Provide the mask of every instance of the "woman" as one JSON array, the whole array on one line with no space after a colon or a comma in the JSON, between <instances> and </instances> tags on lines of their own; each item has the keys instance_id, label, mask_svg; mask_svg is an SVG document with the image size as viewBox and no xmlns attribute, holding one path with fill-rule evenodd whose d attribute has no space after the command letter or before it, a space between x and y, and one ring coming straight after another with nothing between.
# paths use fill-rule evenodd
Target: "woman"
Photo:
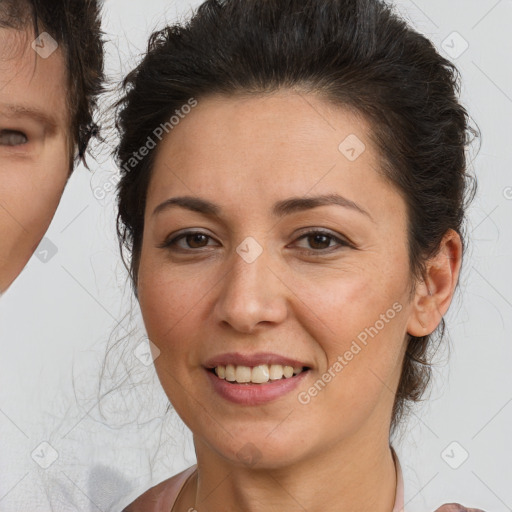
<instances>
[{"instance_id":1,"label":"woman","mask_svg":"<svg viewBox=\"0 0 512 512\"><path fill-rule=\"evenodd\" d=\"M396 512L404 508L401 467L389 439L407 412L407 404L420 398L430 377L427 354L435 331L444 329L443 319L456 289L465 246L463 232L466 203L472 198L464 151L472 130L465 110L458 102L457 68L438 54L431 43L400 20L388 6L375 0L207 0L185 26L172 26L152 35L146 57L124 82L126 93L119 103L118 126L122 137L116 154L120 168L118 231L128 253L130 273L154 353L156 372L171 403L193 434L198 464L147 491L125 511L309 510L366 510ZM439 510L466 510L461 505L446 505Z\"/></svg>"}]
</instances>

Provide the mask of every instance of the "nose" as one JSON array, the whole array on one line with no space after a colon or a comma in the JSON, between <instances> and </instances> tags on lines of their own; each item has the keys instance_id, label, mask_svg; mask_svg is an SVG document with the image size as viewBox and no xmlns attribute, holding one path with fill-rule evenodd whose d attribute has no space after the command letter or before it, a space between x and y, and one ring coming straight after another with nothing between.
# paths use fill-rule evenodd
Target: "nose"
<instances>
[{"instance_id":1,"label":"nose","mask_svg":"<svg viewBox=\"0 0 512 512\"><path fill-rule=\"evenodd\" d=\"M273 265L269 253L265 250L253 261L249 263L235 251L231 258L232 268L223 279L218 292L219 294L215 303L214 312L219 323L230 326L238 332L251 333L263 325L280 323L285 319L288 313L288 296L291 292L280 276L276 264Z\"/></svg>"}]
</instances>

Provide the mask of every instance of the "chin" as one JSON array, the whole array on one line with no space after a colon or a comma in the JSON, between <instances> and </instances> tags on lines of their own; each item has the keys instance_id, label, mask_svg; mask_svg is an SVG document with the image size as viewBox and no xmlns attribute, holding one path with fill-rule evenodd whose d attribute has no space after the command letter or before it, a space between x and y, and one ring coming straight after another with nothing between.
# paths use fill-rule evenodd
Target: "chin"
<instances>
[{"instance_id":1,"label":"chin","mask_svg":"<svg viewBox=\"0 0 512 512\"><path fill-rule=\"evenodd\" d=\"M304 450L304 445L288 437L288 440L278 436L270 439L266 433L253 436L241 436L233 435L237 442L233 442L233 438L227 439L228 445L216 446L216 451L222 455L231 464L255 470L276 469L286 467L297 462L305 455ZM298 446L302 447L301 453L294 452Z\"/></svg>"}]
</instances>

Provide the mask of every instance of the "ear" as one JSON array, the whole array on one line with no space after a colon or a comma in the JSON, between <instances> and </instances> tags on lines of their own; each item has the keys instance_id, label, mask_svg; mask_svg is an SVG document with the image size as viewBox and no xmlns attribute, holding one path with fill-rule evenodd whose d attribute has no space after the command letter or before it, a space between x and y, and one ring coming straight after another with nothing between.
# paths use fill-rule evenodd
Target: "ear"
<instances>
[{"instance_id":1,"label":"ear","mask_svg":"<svg viewBox=\"0 0 512 512\"><path fill-rule=\"evenodd\" d=\"M412 309L406 331L413 336L420 337L430 334L434 331L449 308L459 276L462 258L462 244L459 234L451 229L444 234L438 253L427 262L425 279L418 283L412 303Z\"/></svg>"}]
</instances>

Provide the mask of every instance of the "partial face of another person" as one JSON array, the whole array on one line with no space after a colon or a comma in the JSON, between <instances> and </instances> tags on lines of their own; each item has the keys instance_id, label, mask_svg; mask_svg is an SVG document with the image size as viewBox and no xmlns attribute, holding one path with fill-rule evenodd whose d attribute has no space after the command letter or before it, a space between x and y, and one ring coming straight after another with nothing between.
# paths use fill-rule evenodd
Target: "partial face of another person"
<instances>
[{"instance_id":1,"label":"partial face of another person","mask_svg":"<svg viewBox=\"0 0 512 512\"><path fill-rule=\"evenodd\" d=\"M379 174L380 156L370 140L370 126L361 118L315 97L282 91L274 95L253 97L209 97L202 100L159 145L147 196L144 232L138 276L138 296L148 336L160 351L155 363L158 376L173 406L195 435L196 444L235 464L252 455L256 465L274 467L334 452L344 443L387 443L389 423L408 333L417 323L409 296L411 283L408 255L406 204L398 191ZM212 366L241 361L252 367L281 360L308 369L276 384L231 384L216 376ZM303 200L338 195L338 203L316 206ZM196 200L188 205L167 203L184 195ZM248 371L235 368L236 379L244 380ZM274 386L275 391L261 392L263 386Z\"/></svg>"},{"instance_id":2,"label":"partial face of another person","mask_svg":"<svg viewBox=\"0 0 512 512\"><path fill-rule=\"evenodd\" d=\"M70 133L70 120L67 100L68 92L68 80L64 52L59 48L50 55L39 56L31 45L35 37L32 29L20 30L0 27L0 292L4 292L24 268L49 226L58 205L70 171L72 144Z\"/></svg>"}]
</instances>

